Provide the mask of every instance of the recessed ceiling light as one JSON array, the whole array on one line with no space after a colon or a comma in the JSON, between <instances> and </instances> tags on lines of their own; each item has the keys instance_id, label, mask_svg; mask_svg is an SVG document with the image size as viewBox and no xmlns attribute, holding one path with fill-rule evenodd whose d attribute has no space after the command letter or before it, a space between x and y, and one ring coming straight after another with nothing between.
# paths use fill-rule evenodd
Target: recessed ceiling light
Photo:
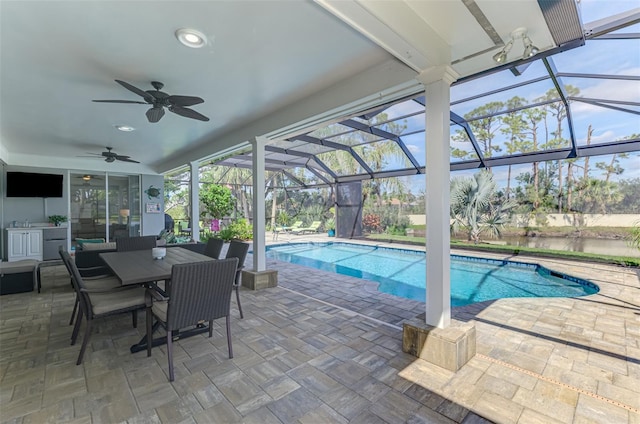
<instances>
[{"instance_id":1,"label":"recessed ceiling light","mask_svg":"<svg viewBox=\"0 0 640 424\"><path fill-rule=\"evenodd\" d=\"M202 47L207 44L207 40L206 36L202 33L196 30L185 28L180 28L175 33L176 38L184 45L188 47L194 48L198 48Z\"/></svg>"},{"instance_id":2,"label":"recessed ceiling light","mask_svg":"<svg viewBox=\"0 0 640 424\"><path fill-rule=\"evenodd\" d=\"M117 125L116 128L117 129L121 131L128 132L134 131L136 129L130 126L124 125Z\"/></svg>"}]
</instances>

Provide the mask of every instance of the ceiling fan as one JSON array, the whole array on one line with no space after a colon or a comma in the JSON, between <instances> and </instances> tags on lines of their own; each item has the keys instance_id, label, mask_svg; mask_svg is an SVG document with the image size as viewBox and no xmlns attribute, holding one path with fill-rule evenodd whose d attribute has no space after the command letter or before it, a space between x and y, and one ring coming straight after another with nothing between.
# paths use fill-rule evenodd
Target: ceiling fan
<instances>
[{"instance_id":1,"label":"ceiling fan","mask_svg":"<svg viewBox=\"0 0 640 424\"><path fill-rule=\"evenodd\" d=\"M169 111L184 117L205 121L209 121L209 118L187 107L205 102L202 98L190 96L178 96L170 95L160 90L164 87L163 83L156 81L152 81L151 85L156 89L144 91L126 82L119 80L114 80L118 83L132 92L142 97L145 101L117 100L93 100L93 102L119 103L147 104L152 106L146 113L149 122L154 123L158 122L165 115L164 108L167 108Z\"/></svg>"},{"instance_id":2,"label":"ceiling fan","mask_svg":"<svg viewBox=\"0 0 640 424\"><path fill-rule=\"evenodd\" d=\"M93 156L81 156L84 157L104 157L106 162L111 163L117 160L120 161L135 163L141 163L130 158L130 156L123 155L119 155L112 151L113 147L106 147L107 151L102 152L98 154L99 153L87 153Z\"/></svg>"}]
</instances>

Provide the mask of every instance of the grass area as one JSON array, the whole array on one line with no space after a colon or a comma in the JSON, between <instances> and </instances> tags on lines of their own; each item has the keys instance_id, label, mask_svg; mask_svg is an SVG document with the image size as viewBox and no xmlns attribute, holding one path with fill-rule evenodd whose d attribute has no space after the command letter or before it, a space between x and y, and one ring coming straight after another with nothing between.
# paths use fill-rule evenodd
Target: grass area
<instances>
[{"instance_id":1,"label":"grass area","mask_svg":"<svg viewBox=\"0 0 640 424\"><path fill-rule=\"evenodd\" d=\"M528 236L535 235L541 237L597 237L615 239L622 239L630 236L632 228L628 227L600 227L596 226L590 227L576 227L572 226L556 227L533 226L531 227L504 227L501 231L501 236ZM426 225L422 224L420 225L412 225L408 228L423 232L426 230ZM458 236L462 236L463 233L459 233Z\"/></svg>"},{"instance_id":2,"label":"grass area","mask_svg":"<svg viewBox=\"0 0 640 424\"><path fill-rule=\"evenodd\" d=\"M613 256L581 252L563 251L526 247L486 244L476 244L459 241L451 241L451 248L485 252L517 255L521 254L529 256L582 261L612 264L624 266L640 267L640 258L630 257ZM370 234L365 239L393 243L399 243L423 246L425 245L425 238L384 234Z\"/></svg>"}]
</instances>

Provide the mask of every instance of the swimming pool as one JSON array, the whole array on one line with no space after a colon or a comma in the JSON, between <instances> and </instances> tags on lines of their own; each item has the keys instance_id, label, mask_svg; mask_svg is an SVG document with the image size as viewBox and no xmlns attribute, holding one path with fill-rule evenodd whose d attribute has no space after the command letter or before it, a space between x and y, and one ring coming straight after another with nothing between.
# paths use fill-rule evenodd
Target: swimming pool
<instances>
[{"instance_id":1,"label":"swimming pool","mask_svg":"<svg viewBox=\"0 0 640 424\"><path fill-rule=\"evenodd\" d=\"M424 252L402 249L337 242L327 243L292 243L267 246L267 257L292 263L374 281L379 283L378 291L420 301L425 301L426 256ZM512 261L478 258L456 255L451 255L451 306L460 306L495 299L511 297L575 297L598 293L598 286L586 280L555 272L539 265Z\"/></svg>"}]
</instances>

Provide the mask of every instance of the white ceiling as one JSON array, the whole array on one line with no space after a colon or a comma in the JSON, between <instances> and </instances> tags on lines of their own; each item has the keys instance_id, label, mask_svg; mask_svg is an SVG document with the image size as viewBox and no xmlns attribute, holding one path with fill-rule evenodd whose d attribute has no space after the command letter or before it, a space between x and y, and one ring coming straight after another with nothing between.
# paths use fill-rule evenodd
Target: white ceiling
<instances>
[{"instance_id":1,"label":"white ceiling","mask_svg":"<svg viewBox=\"0 0 640 424\"><path fill-rule=\"evenodd\" d=\"M534 43L543 50L555 47L536 0L488 0L300 1L48 1L0 0L0 159L9 165L66 168L83 171L160 173L209 156L258 136L279 137L371 106L417 92L421 87L415 76L432 67L450 64L463 77L495 66L491 58L500 48L470 11L468 5L477 6L504 42L516 27L526 27ZM202 97L206 101L191 108L211 118L207 123L168 113L157 123L149 123L145 115L148 105L96 103L91 99L142 100L114 80L123 80L143 90L152 89L150 81L162 81L168 94ZM184 47L173 37L176 28L194 28L208 36L209 44L200 50ZM88 152L99 153L111 145L117 153L141 161L140 165L80 157ZM114 125L130 125L137 129L128 133L117 131Z\"/></svg>"}]
</instances>

